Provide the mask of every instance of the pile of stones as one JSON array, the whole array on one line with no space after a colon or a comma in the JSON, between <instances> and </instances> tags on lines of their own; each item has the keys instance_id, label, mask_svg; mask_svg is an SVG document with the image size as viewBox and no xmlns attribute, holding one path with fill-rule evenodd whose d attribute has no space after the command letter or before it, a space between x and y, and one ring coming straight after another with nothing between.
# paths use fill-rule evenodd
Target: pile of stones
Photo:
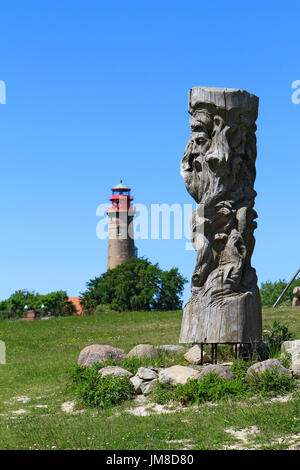
<instances>
[{"instance_id":1,"label":"pile of stones","mask_svg":"<svg viewBox=\"0 0 300 470\"><path fill-rule=\"evenodd\" d=\"M140 367L135 376L129 371L119 366L109 366L99 369L99 376L103 377L109 375L117 377L128 376L137 394L147 395L151 393L156 383L171 384L171 385L184 384L190 379L200 380L208 374L214 372L223 379L230 380L234 379L234 375L230 368L231 363L223 364L209 364L210 358L208 354L204 352L203 357L204 365L200 366L201 356L201 351L199 346L197 345L187 350L183 346L173 345L154 346L147 344L139 344L132 349L127 355L124 350L107 345L94 345L88 346L81 351L78 361L79 365L91 366L96 362L102 363L112 359L118 362L128 357L149 358L158 358L161 354L168 355L176 355L183 354L188 365L174 365L170 367L162 368L157 368L152 366L144 367ZM292 362L291 370L286 369L278 359L269 359L255 363L248 369L247 374L251 374L253 370L258 374L262 374L265 370L270 369L275 370L280 375L284 373L291 377L294 376L300 378L300 340L284 342L282 346L282 351L291 354Z\"/></svg>"}]
</instances>

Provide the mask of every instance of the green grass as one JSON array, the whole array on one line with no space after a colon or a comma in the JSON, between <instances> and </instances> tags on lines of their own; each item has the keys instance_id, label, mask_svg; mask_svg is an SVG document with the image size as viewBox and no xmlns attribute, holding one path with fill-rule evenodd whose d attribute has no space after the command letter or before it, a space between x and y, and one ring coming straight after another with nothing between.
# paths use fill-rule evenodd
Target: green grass
<instances>
[{"instance_id":1,"label":"green grass","mask_svg":"<svg viewBox=\"0 0 300 470\"><path fill-rule=\"evenodd\" d=\"M105 313L89 317L74 317L58 318L44 321L24 322L0 321L0 339L5 341L7 349L7 365L0 365L0 449L177 449L189 446L193 449L219 449L239 442L225 430L231 427L239 429L256 425L261 433L252 440L266 448L289 448L288 436L300 433L300 402L297 393L291 401L284 403L263 403L259 400L255 406L247 400L243 403L226 401L214 406L204 404L195 410L189 407L176 409L174 413L141 417L131 415L123 411L134 405L130 401L113 408L100 411L89 409L81 413L70 415L61 410L61 403L75 399L72 390L68 387L69 379L81 349L89 344L100 343L123 348L127 352L137 343L166 344L176 344L178 340L182 312L151 312ZM270 308L264 310L264 325L270 325L275 318L288 325L296 338L300 338L300 308L289 309L285 307L274 310ZM225 346L219 356L229 357L233 351ZM30 399L27 403L18 402L12 398L24 395ZM26 414L14 414L23 408ZM286 436L287 441L273 442Z\"/></svg>"},{"instance_id":2,"label":"green grass","mask_svg":"<svg viewBox=\"0 0 300 470\"><path fill-rule=\"evenodd\" d=\"M278 320L286 325L291 332L295 334L295 338L300 338L300 307L295 307L293 308L284 306L274 309L270 307L263 308L263 327L270 326L273 322L273 320Z\"/></svg>"}]
</instances>

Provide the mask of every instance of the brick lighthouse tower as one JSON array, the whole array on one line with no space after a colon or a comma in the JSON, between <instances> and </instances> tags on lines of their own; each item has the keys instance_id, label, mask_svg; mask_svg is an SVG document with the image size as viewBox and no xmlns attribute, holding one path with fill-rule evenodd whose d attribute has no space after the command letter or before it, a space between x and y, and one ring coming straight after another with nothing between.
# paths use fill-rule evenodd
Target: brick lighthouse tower
<instances>
[{"instance_id":1,"label":"brick lighthouse tower","mask_svg":"<svg viewBox=\"0 0 300 470\"><path fill-rule=\"evenodd\" d=\"M108 247L108 255L107 270L111 269L126 261L128 258L136 256L136 250L134 242L133 223L133 218L135 214L135 207L130 204L133 199L130 195L131 188L128 188L121 180L119 184L112 189L112 197L109 199L113 204L107 208L107 212L109 219L109 228L108 232L109 236Z\"/></svg>"}]
</instances>

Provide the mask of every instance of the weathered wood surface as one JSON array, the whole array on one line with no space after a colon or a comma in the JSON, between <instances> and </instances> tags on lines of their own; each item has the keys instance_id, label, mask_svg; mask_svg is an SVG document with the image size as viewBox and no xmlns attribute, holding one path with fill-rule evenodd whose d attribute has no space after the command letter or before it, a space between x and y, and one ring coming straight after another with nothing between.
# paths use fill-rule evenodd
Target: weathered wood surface
<instances>
[{"instance_id":1,"label":"weathered wood surface","mask_svg":"<svg viewBox=\"0 0 300 470\"><path fill-rule=\"evenodd\" d=\"M189 111L192 116L190 120L192 132L184 153L181 166L181 173L188 191L198 204L192 218L192 241L197 253L197 261L191 284L191 297L184 310L180 339L180 343L250 343L260 341L262 336L262 324L261 305L255 269L251 265L251 258L255 243L253 232L257 225L255 221L257 215L253 207L256 194L254 190L256 150L256 123L259 98L245 91L232 89L197 87L190 90L189 97Z\"/></svg>"}]
</instances>

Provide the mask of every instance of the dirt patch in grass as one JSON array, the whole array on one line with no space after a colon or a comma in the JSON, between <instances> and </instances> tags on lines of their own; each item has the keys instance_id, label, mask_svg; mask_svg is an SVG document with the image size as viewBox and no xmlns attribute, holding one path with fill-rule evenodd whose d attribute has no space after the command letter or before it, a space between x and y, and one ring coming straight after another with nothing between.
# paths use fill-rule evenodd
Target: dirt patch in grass
<instances>
[{"instance_id":1,"label":"dirt patch in grass","mask_svg":"<svg viewBox=\"0 0 300 470\"><path fill-rule=\"evenodd\" d=\"M14 401L20 402L25 404L29 402L31 399L30 397L26 396L16 396L11 399L11 401L16 402Z\"/></svg>"},{"instance_id":2,"label":"dirt patch in grass","mask_svg":"<svg viewBox=\"0 0 300 470\"><path fill-rule=\"evenodd\" d=\"M22 415L26 413L28 411L24 409L20 409L12 411L12 414L17 415Z\"/></svg>"},{"instance_id":3,"label":"dirt patch in grass","mask_svg":"<svg viewBox=\"0 0 300 470\"><path fill-rule=\"evenodd\" d=\"M124 411L135 416L150 416L154 414L163 414L174 413L179 410L175 409L170 409L168 406L164 405L154 404L156 405L150 406L149 404L145 406L140 406L133 408L131 408Z\"/></svg>"},{"instance_id":4,"label":"dirt patch in grass","mask_svg":"<svg viewBox=\"0 0 300 470\"><path fill-rule=\"evenodd\" d=\"M171 405L160 405L150 402L148 398L142 395L138 395L133 401L133 406L130 408L124 410L123 412L131 414L135 416L139 416L143 417L158 414L165 414L174 413L183 408L179 407L175 408ZM118 413L113 416L118 416L122 413Z\"/></svg>"},{"instance_id":5,"label":"dirt patch in grass","mask_svg":"<svg viewBox=\"0 0 300 470\"><path fill-rule=\"evenodd\" d=\"M233 437L241 442L239 443L224 447L224 450L255 450L264 448L264 443L255 444L251 438L261 435L260 430L255 426L250 426L252 427L236 430L233 427L223 430L233 436ZM267 446L273 446L277 444L282 444L289 445L288 450L295 450L299 449L300 445L300 434L296 434L294 435L290 435L274 439Z\"/></svg>"},{"instance_id":6,"label":"dirt patch in grass","mask_svg":"<svg viewBox=\"0 0 300 470\"><path fill-rule=\"evenodd\" d=\"M86 410L80 409L82 410L75 410L75 401L70 401L62 403L61 408L62 411L69 414L75 414L82 413Z\"/></svg>"},{"instance_id":7,"label":"dirt patch in grass","mask_svg":"<svg viewBox=\"0 0 300 470\"><path fill-rule=\"evenodd\" d=\"M240 430L235 430L233 427L223 430L233 436L235 439L239 440L243 444L249 444L249 438L256 435L260 432L258 428L255 426L250 426L252 427L242 429ZM226 450L240 449L245 448L248 448L242 445L237 447L236 445L231 445L233 446L228 446L227 445ZM254 446L255 449L258 446Z\"/></svg>"}]
</instances>

